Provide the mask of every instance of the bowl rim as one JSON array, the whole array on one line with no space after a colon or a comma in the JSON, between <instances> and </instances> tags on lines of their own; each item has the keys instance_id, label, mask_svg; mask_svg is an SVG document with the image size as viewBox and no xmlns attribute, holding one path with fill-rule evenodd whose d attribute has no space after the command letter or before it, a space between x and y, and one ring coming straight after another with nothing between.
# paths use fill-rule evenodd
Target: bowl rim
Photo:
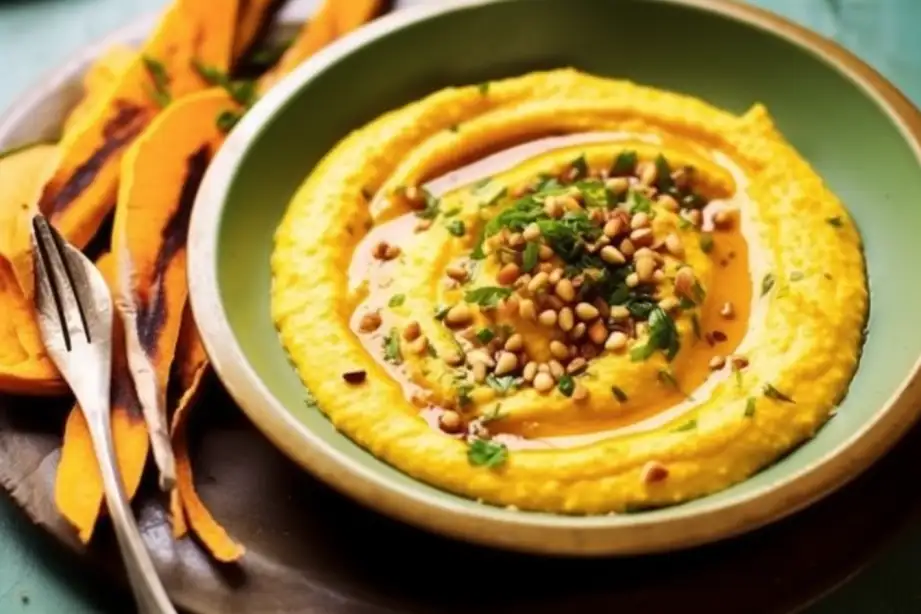
<instances>
[{"instance_id":1,"label":"bowl rim","mask_svg":"<svg viewBox=\"0 0 921 614\"><path fill-rule=\"evenodd\" d=\"M249 144L260 134L262 127L308 80L353 51L402 28L437 15L504 0L444 0L436 4L411 7L386 15L317 53L274 87L240 122L210 165L197 196L189 231L188 268L191 307L215 371L239 406L272 443L301 467L339 491L381 513L435 533L483 545L533 553L582 556L642 554L689 547L741 534L792 514L843 486L876 461L915 423L920 414L915 409L921 399L921 356L876 414L847 439L816 460L780 479L750 492L692 510L677 509L666 517L654 517L641 514L580 517L512 513L490 506L462 507L453 499L398 483L340 452L298 421L261 381L236 340L220 297L217 250L221 216L231 182ZM655 0L664 3L708 11L781 38L811 54L859 87L893 121L921 164L921 113L892 83L846 49L816 33L763 9L726 0Z\"/></svg>"}]
</instances>

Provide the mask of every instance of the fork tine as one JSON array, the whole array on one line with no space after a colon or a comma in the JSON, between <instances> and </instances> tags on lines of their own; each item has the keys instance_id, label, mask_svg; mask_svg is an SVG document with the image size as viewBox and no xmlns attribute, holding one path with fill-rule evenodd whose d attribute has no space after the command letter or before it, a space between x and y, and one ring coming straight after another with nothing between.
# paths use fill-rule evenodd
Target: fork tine
<instances>
[{"instance_id":1,"label":"fork tine","mask_svg":"<svg viewBox=\"0 0 921 614\"><path fill-rule=\"evenodd\" d=\"M66 347L70 351L74 339L82 334L88 343L90 339L85 320L74 285L72 275L65 261L66 255L62 252L66 248L63 240L42 215L38 214L33 217L33 239L37 248L39 264L37 270L42 273L41 287L50 289L50 294L56 306L56 310L61 321L61 329L64 334Z\"/></svg>"}]
</instances>

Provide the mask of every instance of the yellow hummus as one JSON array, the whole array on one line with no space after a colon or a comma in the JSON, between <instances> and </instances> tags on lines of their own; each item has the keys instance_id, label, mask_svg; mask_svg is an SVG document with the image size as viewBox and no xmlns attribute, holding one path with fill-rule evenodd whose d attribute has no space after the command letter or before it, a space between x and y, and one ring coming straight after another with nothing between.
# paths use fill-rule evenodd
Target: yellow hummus
<instances>
[{"instance_id":1,"label":"yellow hummus","mask_svg":"<svg viewBox=\"0 0 921 614\"><path fill-rule=\"evenodd\" d=\"M782 138L761 105L737 117L693 98L565 69L441 91L386 114L343 139L319 164L301 187L278 230L273 258L272 312L285 347L318 406L338 429L378 457L421 481L485 502L524 509L571 513L601 513L676 503L711 493L743 480L811 436L831 416L857 366L868 301L859 233L842 205L805 161Z\"/></svg>"}]
</instances>

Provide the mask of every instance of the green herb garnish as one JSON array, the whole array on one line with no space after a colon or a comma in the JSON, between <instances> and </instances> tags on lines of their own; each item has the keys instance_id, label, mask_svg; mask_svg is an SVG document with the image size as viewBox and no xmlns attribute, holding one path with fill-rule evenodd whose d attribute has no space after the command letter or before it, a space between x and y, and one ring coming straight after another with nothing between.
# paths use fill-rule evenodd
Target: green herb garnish
<instances>
[{"instance_id":1,"label":"green herb garnish","mask_svg":"<svg viewBox=\"0 0 921 614\"><path fill-rule=\"evenodd\" d=\"M485 227L481 227L476 237L473 248L469 257L473 260L481 260L487 257L483 248L485 240Z\"/></svg>"},{"instance_id":2,"label":"green herb garnish","mask_svg":"<svg viewBox=\"0 0 921 614\"><path fill-rule=\"evenodd\" d=\"M691 319L692 329L696 339L701 339L702 335L701 327L698 315L697 313L691 313Z\"/></svg>"},{"instance_id":3,"label":"green herb garnish","mask_svg":"<svg viewBox=\"0 0 921 614\"><path fill-rule=\"evenodd\" d=\"M483 82L478 85L478 90L480 94L484 96L488 94L490 87L490 82Z\"/></svg>"},{"instance_id":4,"label":"green herb garnish","mask_svg":"<svg viewBox=\"0 0 921 614\"><path fill-rule=\"evenodd\" d=\"M465 223L461 220L452 220L445 226L449 233L456 237L463 237L466 231Z\"/></svg>"},{"instance_id":5,"label":"green herb garnish","mask_svg":"<svg viewBox=\"0 0 921 614\"><path fill-rule=\"evenodd\" d=\"M456 381L454 386L457 393L458 406L465 407L472 403L472 399L469 394L474 390L474 385L466 381L462 380L460 381Z\"/></svg>"},{"instance_id":6,"label":"green herb garnish","mask_svg":"<svg viewBox=\"0 0 921 614\"><path fill-rule=\"evenodd\" d=\"M712 234L706 232L701 234L699 240L699 244L700 248L705 254L709 254L713 250L714 242Z\"/></svg>"},{"instance_id":7,"label":"green herb garnish","mask_svg":"<svg viewBox=\"0 0 921 614\"><path fill-rule=\"evenodd\" d=\"M611 387L612 395L621 403L627 402L628 398L627 394L619 387L615 385Z\"/></svg>"},{"instance_id":8,"label":"green herb garnish","mask_svg":"<svg viewBox=\"0 0 921 614\"><path fill-rule=\"evenodd\" d=\"M761 285L761 297L765 296L775 285L775 279L773 273L768 273L763 277Z\"/></svg>"},{"instance_id":9,"label":"green herb garnish","mask_svg":"<svg viewBox=\"0 0 921 614\"><path fill-rule=\"evenodd\" d=\"M692 430L697 427L697 419L692 419L684 423L676 428L675 428L673 432L683 432Z\"/></svg>"},{"instance_id":10,"label":"green herb garnish","mask_svg":"<svg viewBox=\"0 0 921 614\"><path fill-rule=\"evenodd\" d=\"M575 187L579 190L582 195L585 207L590 208L612 208L616 203L615 195L606 187L604 183L598 180L584 180L576 183Z\"/></svg>"},{"instance_id":11,"label":"green herb garnish","mask_svg":"<svg viewBox=\"0 0 921 614\"><path fill-rule=\"evenodd\" d=\"M500 466L506 462L508 457L508 448L504 444L482 439L475 439L469 444L467 456L469 463L474 466L480 466L490 468L495 468Z\"/></svg>"},{"instance_id":12,"label":"green herb garnish","mask_svg":"<svg viewBox=\"0 0 921 614\"><path fill-rule=\"evenodd\" d=\"M652 213L652 201L647 197L638 191L634 190L629 190L627 198L627 205L631 214L635 215L635 214L640 212L648 214Z\"/></svg>"},{"instance_id":13,"label":"green herb garnish","mask_svg":"<svg viewBox=\"0 0 921 614\"><path fill-rule=\"evenodd\" d=\"M801 281L804 277L804 274L800 271L793 271L790 275L790 281L793 282Z\"/></svg>"},{"instance_id":14,"label":"green herb garnish","mask_svg":"<svg viewBox=\"0 0 921 614\"><path fill-rule=\"evenodd\" d=\"M482 199L478 206L481 208L487 208L495 206L508 192L508 187L502 186L487 184L486 188L483 188L474 192L477 197Z\"/></svg>"},{"instance_id":15,"label":"green herb garnish","mask_svg":"<svg viewBox=\"0 0 921 614\"><path fill-rule=\"evenodd\" d=\"M484 286L466 292L464 298L466 302L479 305L488 308L493 308L497 306L499 301L509 297L513 291L509 288L494 286Z\"/></svg>"},{"instance_id":16,"label":"green herb garnish","mask_svg":"<svg viewBox=\"0 0 921 614\"><path fill-rule=\"evenodd\" d=\"M434 316L435 320L441 321L445 318L447 314L450 309L450 306L439 305L435 307Z\"/></svg>"},{"instance_id":17,"label":"green herb garnish","mask_svg":"<svg viewBox=\"0 0 921 614\"><path fill-rule=\"evenodd\" d=\"M748 418L754 416L756 409L756 399L753 397L749 397L746 402L746 404L744 412L744 416Z\"/></svg>"},{"instance_id":18,"label":"green herb garnish","mask_svg":"<svg viewBox=\"0 0 921 614\"><path fill-rule=\"evenodd\" d=\"M585 155L582 154L571 162L570 166L575 172L573 178L575 180L582 179L588 176L589 172L588 164Z\"/></svg>"},{"instance_id":19,"label":"green herb garnish","mask_svg":"<svg viewBox=\"0 0 921 614\"><path fill-rule=\"evenodd\" d=\"M433 220L440 214L440 200L433 195L427 190L423 188L422 192L425 204L424 208L416 213L416 216L422 219Z\"/></svg>"},{"instance_id":20,"label":"green herb garnish","mask_svg":"<svg viewBox=\"0 0 921 614\"><path fill-rule=\"evenodd\" d=\"M673 320L664 310L657 306L650 310L649 319L650 335L645 345L636 347L631 350L631 360L638 362L648 359L657 350L662 350L669 361L673 360L680 348L680 341L677 329Z\"/></svg>"},{"instance_id":21,"label":"green herb garnish","mask_svg":"<svg viewBox=\"0 0 921 614\"><path fill-rule=\"evenodd\" d=\"M627 175L633 172L638 160L637 153L631 150L624 150L614 160L610 173L613 176L620 176Z\"/></svg>"},{"instance_id":22,"label":"green herb garnish","mask_svg":"<svg viewBox=\"0 0 921 614\"><path fill-rule=\"evenodd\" d=\"M383 338L384 357L386 361L396 365L402 364L403 360L400 345L400 336L396 327L393 327L387 335Z\"/></svg>"},{"instance_id":23,"label":"green herb garnish","mask_svg":"<svg viewBox=\"0 0 921 614\"><path fill-rule=\"evenodd\" d=\"M217 128L226 134L230 132L242 118L242 114L240 112L228 109L220 112L216 118L216 124Z\"/></svg>"},{"instance_id":24,"label":"green herb garnish","mask_svg":"<svg viewBox=\"0 0 921 614\"><path fill-rule=\"evenodd\" d=\"M392 308L394 307L398 307L404 304L405 300L405 294L395 294L390 298L388 302L388 306Z\"/></svg>"},{"instance_id":25,"label":"green herb garnish","mask_svg":"<svg viewBox=\"0 0 921 614\"><path fill-rule=\"evenodd\" d=\"M763 388L763 392L766 397L779 401L789 403L795 403L795 401L790 397L776 389L774 386L769 383L766 383Z\"/></svg>"},{"instance_id":26,"label":"green herb garnish","mask_svg":"<svg viewBox=\"0 0 921 614\"><path fill-rule=\"evenodd\" d=\"M569 374L565 374L560 377L558 384L558 389L563 395L567 397L571 397L574 391L575 387L575 382L573 377Z\"/></svg>"},{"instance_id":27,"label":"green herb garnish","mask_svg":"<svg viewBox=\"0 0 921 614\"><path fill-rule=\"evenodd\" d=\"M483 344L489 343L496 335L491 329L487 328L481 328L476 334L477 339Z\"/></svg>"},{"instance_id":28,"label":"green herb garnish","mask_svg":"<svg viewBox=\"0 0 921 614\"><path fill-rule=\"evenodd\" d=\"M826 218L826 222L835 228L839 228L843 226L843 222L840 216L833 216L835 217Z\"/></svg>"},{"instance_id":29,"label":"green herb garnish","mask_svg":"<svg viewBox=\"0 0 921 614\"><path fill-rule=\"evenodd\" d=\"M169 89L170 78L163 63L156 59L144 54L143 59L144 65L153 83L153 88L148 91L155 102L162 108L168 106L172 99Z\"/></svg>"},{"instance_id":30,"label":"green herb garnish","mask_svg":"<svg viewBox=\"0 0 921 614\"><path fill-rule=\"evenodd\" d=\"M522 271L527 273L534 269L537 264L539 257L539 245L535 242L528 242L525 247L522 257Z\"/></svg>"},{"instance_id":31,"label":"green herb garnish","mask_svg":"<svg viewBox=\"0 0 921 614\"><path fill-rule=\"evenodd\" d=\"M486 384L491 388L501 395L504 395L515 388L517 384L517 378L512 375L496 376L491 373L486 378Z\"/></svg>"},{"instance_id":32,"label":"green herb garnish","mask_svg":"<svg viewBox=\"0 0 921 614\"><path fill-rule=\"evenodd\" d=\"M497 403L490 411L486 413L480 418L480 422L484 424L503 419L507 415L502 413L501 412L501 403Z\"/></svg>"},{"instance_id":33,"label":"green herb garnish","mask_svg":"<svg viewBox=\"0 0 921 614\"><path fill-rule=\"evenodd\" d=\"M221 87L238 103L247 108L251 107L256 102L257 96L256 81L249 80L235 81L225 72L215 67L205 65L197 60L193 60L192 65L198 74L209 84L213 86Z\"/></svg>"},{"instance_id":34,"label":"green herb garnish","mask_svg":"<svg viewBox=\"0 0 921 614\"><path fill-rule=\"evenodd\" d=\"M673 189L675 185L671 175L671 168L666 158L660 153L655 160L655 166L657 171L656 178L656 184L659 191L665 193Z\"/></svg>"},{"instance_id":35,"label":"green herb garnish","mask_svg":"<svg viewBox=\"0 0 921 614\"><path fill-rule=\"evenodd\" d=\"M673 374L667 369L662 369L657 373L658 380L662 383L667 386L675 389L679 389L679 385L677 380Z\"/></svg>"},{"instance_id":36,"label":"green herb garnish","mask_svg":"<svg viewBox=\"0 0 921 614\"><path fill-rule=\"evenodd\" d=\"M582 254L585 241L592 241L600 235L601 229L593 223L584 212L571 212L566 213L561 219L539 219L537 223L545 240L558 256L568 263L576 263Z\"/></svg>"}]
</instances>

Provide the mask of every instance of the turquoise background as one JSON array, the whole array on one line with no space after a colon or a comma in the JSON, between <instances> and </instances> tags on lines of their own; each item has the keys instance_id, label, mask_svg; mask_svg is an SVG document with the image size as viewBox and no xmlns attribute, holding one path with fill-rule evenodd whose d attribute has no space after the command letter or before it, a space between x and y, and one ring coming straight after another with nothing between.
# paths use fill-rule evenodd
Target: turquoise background
<instances>
[{"instance_id":1,"label":"turquoise background","mask_svg":"<svg viewBox=\"0 0 921 614\"><path fill-rule=\"evenodd\" d=\"M71 52L144 13L161 9L167 0L0 0L0 66L4 70L0 85L0 108L6 107L16 95L40 78L43 72L66 60ZM127 607L120 589L83 570L80 562L27 521L6 497L0 496L0 614L37 613L127 612ZM838 41L868 61L904 90L917 104L921 105L921 0L752 0L754 4L773 10ZM883 556L809 612L830 613L921 613L921 590L915 576L921 568L921 525L894 544ZM796 79L795 67L791 67L790 79Z\"/></svg>"}]
</instances>

